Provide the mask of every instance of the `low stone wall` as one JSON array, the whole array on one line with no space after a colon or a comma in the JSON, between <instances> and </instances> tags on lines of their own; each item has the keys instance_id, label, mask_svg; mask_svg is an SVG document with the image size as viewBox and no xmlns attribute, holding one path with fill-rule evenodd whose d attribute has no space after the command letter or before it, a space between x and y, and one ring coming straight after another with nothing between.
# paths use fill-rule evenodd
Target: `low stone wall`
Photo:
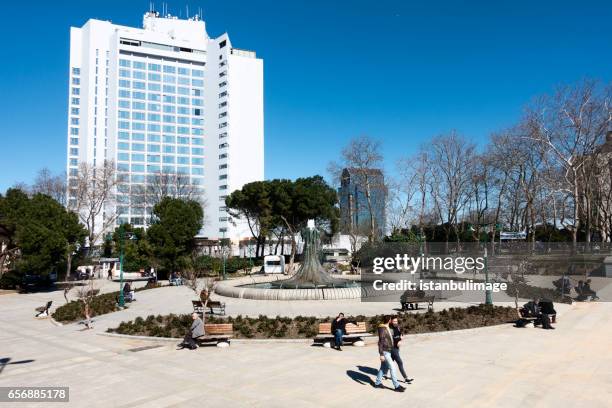
<instances>
[{"instance_id":1,"label":"low stone wall","mask_svg":"<svg viewBox=\"0 0 612 408\"><path fill-rule=\"evenodd\" d=\"M262 300L330 300L357 299L362 297L362 292L365 288L358 287L342 288L302 289L269 289L247 288L241 286L252 284L266 283L289 278L285 275L278 275L254 276L240 278L235 280L223 281L216 286L215 293L222 296L247 299ZM347 278L347 276L338 276L338 278ZM369 293L368 296L373 296L375 293Z\"/></svg>"}]
</instances>

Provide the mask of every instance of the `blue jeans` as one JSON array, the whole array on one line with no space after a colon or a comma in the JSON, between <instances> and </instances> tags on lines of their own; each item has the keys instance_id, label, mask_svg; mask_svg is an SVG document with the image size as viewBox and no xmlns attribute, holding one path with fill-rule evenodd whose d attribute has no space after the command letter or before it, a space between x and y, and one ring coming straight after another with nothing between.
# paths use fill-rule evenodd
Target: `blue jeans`
<instances>
[{"instance_id":1,"label":"blue jeans","mask_svg":"<svg viewBox=\"0 0 612 408\"><path fill-rule=\"evenodd\" d=\"M396 373L391 354L390 352L382 352L385 360L381 362L381 365L376 378L375 384L380 386L383 377L390 369L391 373L391 377L394 388L396 388L400 386L399 382L398 382Z\"/></svg>"},{"instance_id":2,"label":"blue jeans","mask_svg":"<svg viewBox=\"0 0 612 408\"><path fill-rule=\"evenodd\" d=\"M343 331L340 329L336 329L334 333L335 346L338 347L342 346L343 342Z\"/></svg>"}]
</instances>

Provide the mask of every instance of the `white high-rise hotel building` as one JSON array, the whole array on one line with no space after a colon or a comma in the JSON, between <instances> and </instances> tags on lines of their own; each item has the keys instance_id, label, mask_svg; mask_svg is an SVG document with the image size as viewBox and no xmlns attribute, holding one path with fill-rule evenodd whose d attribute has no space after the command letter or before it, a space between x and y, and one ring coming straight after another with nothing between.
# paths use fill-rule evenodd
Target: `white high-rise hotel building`
<instances>
[{"instance_id":1,"label":"white high-rise hotel building","mask_svg":"<svg viewBox=\"0 0 612 408\"><path fill-rule=\"evenodd\" d=\"M78 174L79 163L85 162L98 167L106 160L113 160L123 181L117 187L116 211L119 215L115 223L129 222L136 226L147 226L151 212L151 205L143 205L136 195L161 174L179 174L197 186L204 202L205 224L200 235L213 239L223 236L234 239L250 236L243 223L230 221L224 205L225 196L249 182L264 179L263 98L263 61L252 52L233 48L227 33L215 38L208 37L204 22L197 17L183 20L149 11L144 16L143 29L115 25L110 22L91 19L81 28L70 28L70 78L68 124L67 170L69 179Z\"/></svg>"}]
</instances>

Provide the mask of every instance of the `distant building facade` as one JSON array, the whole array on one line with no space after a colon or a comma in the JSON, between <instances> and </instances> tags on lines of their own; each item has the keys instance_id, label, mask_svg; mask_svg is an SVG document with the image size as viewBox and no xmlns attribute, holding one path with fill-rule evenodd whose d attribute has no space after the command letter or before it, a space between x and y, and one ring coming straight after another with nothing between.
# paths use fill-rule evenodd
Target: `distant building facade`
<instances>
[{"instance_id":1,"label":"distant building facade","mask_svg":"<svg viewBox=\"0 0 612 408\"><path fill-rule=\"evenodd\" d=\"M81 28L72 27L70 33L70 75L67 150L68 198L71 205L77 203L76 180L81 162L97 166L113 160L121 181L116 188L117 203L106 204L104 212L118 215L114 224L128 223L145 228L149 226L153 206L147 197L161 180L179 178L204 203L205 223L199 235L210 239L229 238L236 240L250 235L248 227L239 220L231 220L224 203L227 195L245 184L264 179L263 74L263 62L254 52L235 48L226 33L214 38L208 36L204 22L198 16L182 19L149 11L143 16L143 28L132 28L90 18Z\"/></svg>"},{"instance_id":2,"label":"distant building facade","mask_svg":"<svg viewBox=\"0 0 612 408\"><path fill-rule=\"evenodd\" d=\"M341 185L338 191L341 217L340 224L341 232L347 234L368 235L370 228L371 219L370 206L372 207L372 213L374 221L375 233L378 237L384 236L386 227L386 206L387 190L385 185L384 176L380 169L358 169L346 168L342 171L341 180ZM370 198L370 205L366 193L368 189L369 185Z\"/></svg>"}]
</instances>

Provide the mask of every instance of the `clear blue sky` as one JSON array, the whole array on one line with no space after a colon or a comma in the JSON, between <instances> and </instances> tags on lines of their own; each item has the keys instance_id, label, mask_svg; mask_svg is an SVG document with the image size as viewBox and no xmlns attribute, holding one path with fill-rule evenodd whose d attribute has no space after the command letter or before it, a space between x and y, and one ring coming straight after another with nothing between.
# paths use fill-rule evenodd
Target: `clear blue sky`
<instances>
[{"instance_id":1,"label":"clear blue sky","mask_svg":"<svg viewBox=\"0 0 612 408\"><path fill-rule=\"evenodd\" d=\"M534 96L551 90L555 84L573 82L588 76L610 82L612 75L612 2L581 1L399 1L238 0L208 1L168 1L171 13L185 15L185 4L193 11L202 6L209 34L213 37L227 31L235 47L255 50L265 61L265 149L267 178L325 175L327 166L351 137L365 134L383 140L387 170L393 170L397 158L409 155L428 137L453 129L481 143L490 132L511 125L519 116L523 105ZM31 182L39 169L45 166L58 173L65 169L65 159L69 26L82 26L88 18L107 19L119 24L141 27L142 14L149 7L147 0L47 1L3 2L1 32L3 57L0 66L0 192L18 181Z\"/></svg>"}]
</instances>

